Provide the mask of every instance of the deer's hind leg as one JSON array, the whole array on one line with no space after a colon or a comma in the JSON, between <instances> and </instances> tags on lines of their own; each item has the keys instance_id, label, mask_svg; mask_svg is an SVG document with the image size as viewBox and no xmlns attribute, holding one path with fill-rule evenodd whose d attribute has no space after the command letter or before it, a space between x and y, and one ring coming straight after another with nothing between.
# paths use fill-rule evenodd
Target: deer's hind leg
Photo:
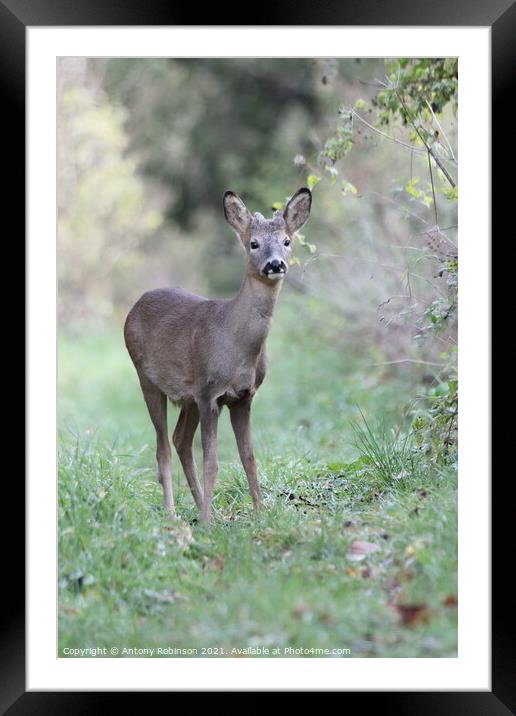
<instances>
[{"instance_id":1,"label":"deer's hind leg","mask_svg":"<svg viewBox=\"0 0 516 716\"><path fill-rule=\"evenodd\" d=\"M156 457L158 464L158 478L163 488L165 506L171 519L175 519L176 515L173 496L171 474L171 450L168 438L167 417L167 396L143 375L139 374L140 382L145 401L153 424L156 431L157 445Z\"/></svg>"},{"instance_id":2,"label":"deer's hind leg","mask_svg":"<svg viewBox=\"0 0 516 716\"><path fill-rule=\"evenodd\" d=\"M195 402L182 407L176 427L173 434L172 440L177 452L193 497L198 509L202 510L203 499L201 487L198 480L196 467L193 452L193 443L195 432L199 423L199 412Z\"/></svg>"}]
</instances>

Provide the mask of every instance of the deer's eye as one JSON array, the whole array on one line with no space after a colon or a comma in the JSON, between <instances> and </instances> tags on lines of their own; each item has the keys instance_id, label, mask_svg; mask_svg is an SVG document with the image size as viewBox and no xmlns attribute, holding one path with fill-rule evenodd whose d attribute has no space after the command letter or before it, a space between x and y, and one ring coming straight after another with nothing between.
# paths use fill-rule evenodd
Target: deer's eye
<instances>
[{"instance_id":1,"label":"deer's eye","mask_svg":"<svg viewBox=\"0 0 516 716\"><path fill-rule=\"evenodd\" d=\"M284 246L290 246L291 242L291 241L288 237L286 238L285 238L284 242Z\"/></svg>"},{"instance_id":2,"label":"deer's eye","mask_svg":"<svg viewBox=\"0 0 516 716\"><path fill-rule=\"evenodd\" d=\"M257 241L256 240L252 240L250 243L250 248L253 249L258 249L259 247L259 245Z\"/></svg>"}]
</instances>

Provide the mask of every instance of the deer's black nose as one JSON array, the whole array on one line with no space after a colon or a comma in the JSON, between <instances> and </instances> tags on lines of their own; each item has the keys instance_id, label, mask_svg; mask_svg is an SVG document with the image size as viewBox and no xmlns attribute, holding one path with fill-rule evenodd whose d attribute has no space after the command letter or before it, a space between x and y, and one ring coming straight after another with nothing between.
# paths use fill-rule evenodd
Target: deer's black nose
<instances>
[{"instance_id":1,"label":"deer's black nose","mask_svg":"<svg viewBox=\"0 0 516 716\"><path fill-rule=\"evenodd\" d=\"M286 265L284 261L276 259L267 262L263 270L266 275L270 273L285 273L286 269Z\"/></svg>"}]
</instances>

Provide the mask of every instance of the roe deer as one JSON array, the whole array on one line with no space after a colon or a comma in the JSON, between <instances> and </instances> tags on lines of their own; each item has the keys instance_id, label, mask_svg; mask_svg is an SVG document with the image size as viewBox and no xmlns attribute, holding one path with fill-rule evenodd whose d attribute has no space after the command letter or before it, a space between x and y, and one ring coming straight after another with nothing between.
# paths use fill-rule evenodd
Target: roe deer
<instances>
[{"instance_id":1,"label":"roe deer","mask_svg":"<svg viewBox=\"0 0 516 716\"><path fill-rule=\"evenodd\" d=\"M311 206L311 192L303 187L291 199L283 212L275 211L272 219L266 219L259 213L251 215L242 200L229 190L223 197L224 217L239 237L247 255L245 275L238 294L232 299L209 300L178 288L157 289L145 293L128 314L124 329L125 343L138 374L145 401L157 435L158 478L163 487L165 505L171 519L175 518L171 476L171 451L167 433L167 398L182 408L172 439L202 521L210 522L214 486L218 469L216 441L218 417L222 406L227 405L241 460L246 474L255 511L260 507L261 497L250 427L250 410L254 394L264 379L266 368L265 343L281 284L287 272L293 234L308 220ZM192 449L194 436L200 421L203 455L204 495L198 482Z\"/></svg>"}]
</instances>

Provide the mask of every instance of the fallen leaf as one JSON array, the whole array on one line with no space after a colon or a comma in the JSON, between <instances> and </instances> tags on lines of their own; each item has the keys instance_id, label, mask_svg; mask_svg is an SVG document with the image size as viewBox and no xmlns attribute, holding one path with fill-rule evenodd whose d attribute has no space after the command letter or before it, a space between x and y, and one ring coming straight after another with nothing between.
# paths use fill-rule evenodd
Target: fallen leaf
<instances>
[{"instance_id":1,"label":"fallen leaf","mask_svg":"<svg viewBox=\"0 0 516 716\"><path fill-rule=\"evenodd\" d=\"M79 614L82 610L78 608L70 605L61 605L61 610L66 614Z\"/></svg>"},{"instance_id":2,"label":"fallen leaf","mask_svg":"<svg viewBox=\"0 0 516 716\"><path fill-rule=\"evenodd\" d=\"M429 611L426 604L396 604L392 605L398 613L400 617L402 626L413 627L419 624L421 624L427 621L429 617Z\"/></svg>"},{"instance_id":3,"label":"fallen leaf","mask_svg":"<svg viewBox=\"0 0 516 716\"><path fill-rule=\"evenodd\" d=\"M443 605L447 607L456 607L458 604L458 600L456 596L454 595L448 595L443 601Z\"/></svg>"},{"instance_id":4,"label":"fallen leaf","mask_svg":"<svg viewBox=\"0 0 516 716\"><path fill-rule=\"evenodd\" d=\"M301 617L306 614L310 612L310 606L305 603L300 603L295 606L292 611L292 614L297 617Z\"/></svg>"},{"instance_id":5,"label":"fallen leaf","mask_svg":"<svg viewBox=\"0 0 516 716\"><path fill-rule=\"evenodd\" d=\"M318 618L319 622L323 624L327 624L331 622L332 620L332 616L330 612L325 611L318 613Z\"/></svg>"},{"instance_id":6,"label":"fallen leaf","mask_svg":"<svg viewBox=\"0 0 516 716\"><path fill-rule=\"evenodd\" d=\"M373 543L368 542L364 541L353 541L350 546L350 550L348 554L348 558L353 561L359 561L364 559L368 555L379 550L379 546Z\"/></svg>"},{"instance_id":7,"label":"fallen leaf","mask_svg":"<svg viewBox=\"0 0 516 716\"><path fill-rule=\"evenodd\" d=\"M207 570L211 570L221 572L224 566L224 559L222 556L218 555L213 558L206 561L204 567Z\"/></svg>"}]
</instances>

